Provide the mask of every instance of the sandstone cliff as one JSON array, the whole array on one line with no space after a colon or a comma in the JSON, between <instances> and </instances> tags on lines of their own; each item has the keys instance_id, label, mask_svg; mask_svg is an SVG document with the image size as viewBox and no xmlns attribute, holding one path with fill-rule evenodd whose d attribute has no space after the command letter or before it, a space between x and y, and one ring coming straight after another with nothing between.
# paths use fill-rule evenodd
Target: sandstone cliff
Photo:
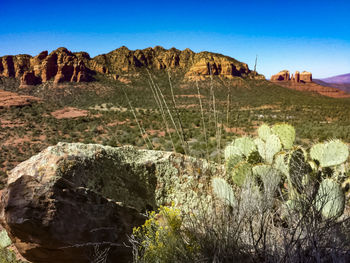
<instances>
[{"instance_id":1,"label":"sandstone cliff","mask_svg":"<svg viewBox=\"0 0 350 263\"><path fill-rule=\"evenodd\" d=\"M314 92L324 96L336 98L346 98L350 97L350 94L346 93L346 92L336 88L322 86L317 84L318 83L313 82L311 73L306 71L301 72L297 71L290 76L290 72L288 70L284 70L276 74L271 77L271 81L281 86L291 89L302 91Z\"/></svg>"},{"instance_id":2,"label":"sandstone cliff","mask_svg":"<svg viewBox=\"0 0 350 263\"><path fill-rule=\"evenodd\" d=\"M71 52L64 48L60 48L48 54L47 50L34 57L27 55L5 56L0 58L0 76L20 78L21 82L21 85L34 85L51 80L52 80L56 83L67 81L74 82L89 81L89 69L86 67L82 57Z\"/></svg>"},{"instance_id":3,"label":"sandstone cliff","mask_svg":"<svg viewBox=\"0 0 350 263\"><path fill-rule=\"evenodd\" d=\"M289 81L290 79L290 72L288 70L284 70L274 75L272 75L271 80L272 81Z\"/></svg>"},{"instance_id":4,"label":"sandstone cliff","mask_svg":"<svg viewBox=\"0 0 350 263\"><path fill-rule=\"evenodd\" d=\"M124 46L109 53L90 58L89 54L85 52L81 52L73 53L65 48L59 48L49 54L46 50L34 57L27 55L5 56L0 58L0 76L17 78L21 80L21 85L34 85L52 80L56 83L65 82L79 82L92 80L92 76L97 73L107 75L117 80L122 75L135 72L140 68L147 68L161 70L169 69L174 70L182 70L188 78L200 76L205 77L211 74L226 77L230 77L237 76L247 78L264 79L264 77L249 69L247 65L232 58L219 54L207 52L196 53L187 48L183 51L173 48L167 50L159 46L133 51Z\"/></svg>"},{"instance_id":5,"label":"sandstone cliff","mask_svg":"<svg viewBox=\"0 0 350 263\"><path fill-rule=\"evenodd\" d=\"M186 71L186 77L201 76L210 76L210 74L228 77L236 76L254 78L264 79L263 75L259 75L249 69L247 64L238 61L230 57L219 54L208 52L204 52L196 53L189 49L186 49L182 51L174 48L167 50L161 47L157 46L153 48L148 48L141 50L132 51L123 46L107 54L100 55L91 60L89 64L92 69L103 74L107 73L114 74L121 74L126 72L133 71L141 67L148 67L160 70L165 69L170 69L174 70L178 69Z\"/></svg>"},{"instance_id":6,"label":"sandstone cliff","mask_svg":"<svg viewBox=\"0 0 350 263\"><path fill-rule=\"evenodd\" d=\"M299 83L308 83L312 82L312 73L305 71L302 72L296 71L294 75L290 76L290 72L287 70L283 70L276 74L271 76L271 81L291 81Z\"/></svg>"}]
</instances>

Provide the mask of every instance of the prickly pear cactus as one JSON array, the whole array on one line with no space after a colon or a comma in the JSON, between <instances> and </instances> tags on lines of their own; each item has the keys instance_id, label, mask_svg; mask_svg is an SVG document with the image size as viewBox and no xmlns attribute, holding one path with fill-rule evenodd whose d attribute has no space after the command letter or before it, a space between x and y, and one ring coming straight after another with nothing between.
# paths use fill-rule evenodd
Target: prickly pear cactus
<instances>
[{"instance_id":1,"label":"prickly pear cactus","mask_svg":"<svg viewBox=\"0 0 350 263\"><path fill-rule=\"evenodd\" d=\"M315 144L308 153L303 147L293 146L295 139L295 130L291 125L282 123L270 127L264 123L258 129L258 137L254 139L244 137L237 139L225 149L226 166L230 177L229 183L233 183L241 188L242 194L251 194L251 186L249 191L244 190L249 183L253 184L263 195L262 203L269 203L268 197L275 198L277 187L282 186L282 194L289 199L283 207L301 212L305 209L310 209L310 199L325 218L336 217L343 213L345 196L344 191L350 191L350 167L347 161L349 157L349 147L340 140L331 140L327 142Z\"/></svg>"},{"instance_id":2,"label":"prickly pear cactus","mask_svg":"<svg viewBox=\"0 0 350 263\"><path fill-rule=\"evenodd\" d=\"M289 174L289 170L287 160L288 162L288 155L285 153L280 153L276 155L275 158L274 162L273 167L278 170L285 176L287 177Z\"/></svg>"},{"instance_id":3,"label":"prickly pear cactus","mask_svg":"<svg viewBox=\"0 0 350 263\"><path fill-rule=\"evenodd\" d=\"M325 143L320 143L313 146L310 150L310 154L311 158L319 162L320 166L323 167L329 167L339 165L347 161L347 160L349 156L349 149L347 145L341 141L339 140L332 140Z\"/></svg>"},{"instance_id":4,"label":"prickly pear cactus","mask_svg":"<svg viewBox=\"0 0 350 263\"><path fill-rule=\"evenodd\" d=\"M251 175L252 173L252 166L250 163L246 162L241 162L233 169L232 174L232 178L231 176L233 183L234 183L239 186L242 186L244 183L247 177Z\"/></svg>"},{"instance_id":5,"label":"prickly pear cactus","mask_svg":"<svg viewBox=\"0 0 350 263\"><path fill-rule=\"evenodd\" d=\"M254 141L258 149L258 151L262 158L269 164L271 164L276 153L277 154L282 148L282 146L280 140L277 135L271 134L266 139L266 141L261 140L263 139L258 138Z\"/></svg>"},{"instance_id":6,"label":"prickly pear cactus","mask_svg":"<svg viewBox=\"0 0 350 263\"><path fill-rule=\"evenodd\" d=\"M235 203L235 197L234 192L231 185L228 184L225 179L217 177L213 177L212 180L212 186L213 192L215 195L216 196L228 205L233 206Z\"/></svg>"},{"instance_id":7,"label":"prickly pear cactus","mask_svg":"<svg viewBox=\"0 0 350 263\"><path fill-rule=\"evenodd\" d=\"M228 159L227 158L225 164L227 173L231 174L233 170L236 166L238 164L243 161L244 161L243 157L240 155L235 154L231 155Z\"/></svg>"},{"instance_id":8,"label":"prickly pear cactus","mask_svg":"<svg viewBox=\"0 0 350 263\"><path fill-rule=\"evenodd\" d=\"M254 142L251 138L247 137L243 137L235 140L233 145L240 151L243 156L247 157L251 154L250 153L256 150L256 147Z\"/></svg>"},{"instance_id":9,"label":"prickly pear cactus","mask_svg":"<svg viewBox=\"0 0 350 263\"><path fill-rule=\"evenodd\" d=\"M264 141L266 141L268 137L272 134L271 128L267 125L266 124L262 124L258 129L258 132L259 138L263 140Z\"/></svg>"},{"instance_id":10,"label":"prickly pear cactus","mask_svg":"<svg viewBox=\"0 0 350 263\"><path fill-rule=\"evenodd\" d=\"M241 151L236 147L232 144L231 144L227 146L226 147L224 151L225 160L228 160L231 156L238 155L236 156L241 156Z\"/></svg>"},{"instance_id":11,"label":"prickly pear cactus","mask_svg":"<svg viewBox=\"0 0 350 263\"><path fill-rule=\"evenodd\" d=\"M281 124L276 124L271 128L272 132L278 136L282 144L284 149L291 149L293 146L295 139L295 131L294 127L288 124L283 123Z\"/></svg>"},{"instance_id":12,"label":"prickly pear cactus","mask_svg":"<svg viewBox=\"0 0 350 263\"><path fill-rule=\"evenodd\" d=\"M336 182L329 178L322 181L319 188L316 198L316 207L322 214L326 218L334 218L338 217L343 214L345 202L345 197L340 185Z\"/></svg>"}]
</instances>

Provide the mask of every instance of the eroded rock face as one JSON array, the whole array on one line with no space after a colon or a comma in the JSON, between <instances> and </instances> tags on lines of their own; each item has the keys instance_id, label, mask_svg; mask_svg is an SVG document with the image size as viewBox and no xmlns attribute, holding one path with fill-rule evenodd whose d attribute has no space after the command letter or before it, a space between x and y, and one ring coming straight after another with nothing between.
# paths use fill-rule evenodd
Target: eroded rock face
<instances>
[{"instance_id":1,"label":"eroded rock face","mask_svg":"<svg viewBox=\"0 0 350 263\"><path fill-rule=\"evenodd\" d=\"M293 76L293 73L291 78L290 75L289 71L285 70L284 70L274 75L272 75L271 80L272 81L291 81L297 83L308 83L312 82L312 74L309 72L304 71L301 73L298 71L297 70Z\"/></svg>"},{"instance_id":2,"label":"eroded rock face","mask_svg":"<svg viewBox=\"0 0 350 263\"><path fill-rule=\"evenodd\" d=\"M81 52L76 55L65 48L60 48L48 54L47 50L42 52L38 56L32 57L28 55L7 56L0 58L0 76L9 77L15 77L21 79L21 85L35 85L52 80L56 83L65 82L77 82L88 81L90 78L90 71L85 65L84 60L86 60L87 56Z\"/></svg>"},{"instance_id":3,"label":"eroded rock face","mask_svg":"<svg viewBox=\"0 0 350 263\"><path fill-rule=\"evenodd\" d=\"M142 224L144 219L141 213L153 209L162 204L169 204L173 201L185 209L197 209L199 200L210 202L209 187L210 178L214 174L222 174L224 170L221 166L209 165L206 161L168 152L137 150L132 147L115 148L106 146L94 145L60 143L51 147L19 165L9 173L8 184L1 198L1 222L21 254L32 262L89 262L90 257L86 257L93 248L93 244L101 243L111 247L107 262L127 262L131 256L130 248L123 246L133 227Z\"/></svg>"},{"instance_id":4,"label":"eroded rock face","mask_svg":"<svg viewBox=\"0 0 350 263\"><path fill-rule=\"evenodd\" d=\"M159 70L168 69L176 70L177 69L185 70L186 74L185 75L190 78L196 76L209 76L210 74L228 77L238 76L243 77L258 78L260 79L265 78L261 75L256 74L249 70L247 64L238 61L232 58L215 53L205 52L196 53L188 49L181 51L174 48L167 50L161 47L157 46L155 47L132 51L125 47L119 48L107 54L97 56L89 64L91 68L101 73L121 74L127 72L132 71L138 68L143 67L154 68Z\"/></svg>"},{"instance_id":5,"label":"eroded rock face","mask_svg":"<svg viewBox=\"0 0 350 263\"><path fill-rule=\"evenodd\" d=\"M304 72L300 73L300 81L305 82L312 82L312 74L310 72L302 71Z\"/></svg>"},{"instance_id":6,"label":"eroded rock face","mask_svg":"<svg viewBox=\"0 0 350 263\"><path fill-rule=\"evenodd\" d=\"M130 50L124 46L111 52L91 58L87 52L78 52L74 53L63 47L53 51L49 54L46 50L34 57L28 55L6 56L0 58L0 76L9 77L14 77L22 79L23 85L31 85L32 81L27 81L28 78L32 78L32 72L37 79L39 83L52 80L56 83L67 82L80 82L92 80L94 74L99 73L110 77L134 73L141 68L146 68L160 70L170 69L183 71L186 77L190 79L200 76L207 77L211 74L231 78L235 76L240 77L258 79L264 79L264 76L250 70L247 64L238 61L233 58L216 53L206 52L195 53L188 48L182 51L175 48L165 49L159 46L136 50ZM24 78L23 74L27 74Z\"/></svg>"},{"instance_id":7,"label":"eroded rock face","mask_svg":"<svg viewBox=\"0 0 350 263\"><path fill-rule=\"evenodd\" d=\"M21 86L32 85L36 85L41 83L41 79L38 77L34 75L36 74L32 71L27 71L26 73L25 71L21 78Z\"/></svg>"},{"instance_id":8,"label":"eroded rock face","mask_svg":"<svg viewBox=\"0 0 350 263\"><path fill-rule=\"evenodd\" d=\"M271 78L271 81L289 81L290 79L290 72L288 70L284 70L280 72L275 75L274 74Z\"/></svg>"}]
</instances>

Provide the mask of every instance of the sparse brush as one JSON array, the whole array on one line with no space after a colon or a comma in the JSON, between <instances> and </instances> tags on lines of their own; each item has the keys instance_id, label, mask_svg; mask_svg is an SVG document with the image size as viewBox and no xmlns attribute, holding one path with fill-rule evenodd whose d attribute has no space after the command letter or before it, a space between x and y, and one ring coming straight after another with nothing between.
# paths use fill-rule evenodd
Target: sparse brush
<instances>
[{"instance_id":1,"label":"sparse brush","mask_svg":"<svg viewBox=\"0 0 350 263\"><path fill-rule=\"evenodd\" d=\"M328 147L324 146L322 158L328 160L325 155L330 154L336 154L330 160L336 160L337 165L331 169L319 165L330 163L322 161L318 164L311 165L310 155L303 147L291 145L294 140L294 133L291 127L283 125L273 129L266 125L259 129L259 136L258 140L245 137L234 140L225 150L225 159L229 180L224 179L225 175L220 176L214 176L211 180L212 193L202 193L215 196L211 202L199 203L197 209L188 214L184 213L182 219L182 227L178 229L180 239L170 247L165 245L171 251L180 251L191 239L191 244L195 244L196 249L190 257L176 258L175 262L197 262L290 262L348 262L350 258L350 215L343 211L347 201L340 183L336 180L345 180L339 174L348 174L344 158L347 154L339 141ZM263 163L254 162L250 156L254 153L261 154L260 159Z\"/></svg>"}]
</instances>

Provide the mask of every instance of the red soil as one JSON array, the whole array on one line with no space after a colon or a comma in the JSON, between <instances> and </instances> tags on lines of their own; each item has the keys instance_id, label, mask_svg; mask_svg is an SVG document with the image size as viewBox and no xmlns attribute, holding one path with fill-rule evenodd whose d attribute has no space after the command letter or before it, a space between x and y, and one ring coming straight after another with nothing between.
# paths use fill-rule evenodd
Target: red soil
<instances>
[{"instance_id":1,"label":"red soil","mask_svg":"<svg viewBox=\"0 0 350 263\"><path fill-rule=\"evenodd\" d=\"M15 107L20 107L28 105L30 105L34 102L36 101L40 101L40 99L32 96L19 95L19 94L13 92L3 91L5 90L0 90L0 108Z\"/></svg>"},{"instance_id":2,"label":"red soil","mask_svg":"<svg viewBox=\"0 0 350 263\"><path fill-rule=\"evenodd\" d=\"M75 118L87 116L88 115L88 111L87 110L83 110L71 107L65 107L65 108L52 112L51 115L57 119L71 118Z\"/></svg>"},{"instance_id":3,"label":"red soil","mask_svg":"<svg viewBox=\"0 0 350 263\"><path fill-rule=\"evenodd\" d=\"M321 95L334 98L349 98L350 94L338 89L330 87L325 87L317 84L313 82L309 83L297 83L290 81L274 81L272 82L283 87L296 90L312 92L316 92Z\"/></svg>"}]
</instances>

